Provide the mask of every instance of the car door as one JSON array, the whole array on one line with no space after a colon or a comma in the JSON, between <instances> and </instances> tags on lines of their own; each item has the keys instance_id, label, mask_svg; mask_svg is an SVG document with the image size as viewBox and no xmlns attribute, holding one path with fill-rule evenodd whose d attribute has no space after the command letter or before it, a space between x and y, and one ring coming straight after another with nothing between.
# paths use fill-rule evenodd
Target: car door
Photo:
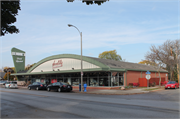
<instances>
[{"instance_id":1,"label":"car door","mask_svg":"<svg viewBox=\"0 0 180 119\"><path fill-rule=\"evenodd\" d=\"M32 89L35 89L36 87L37 82L34 82L32 85Z\"/></svg>"},{"instance_id":2,"label":"car door","mask_svg":"<svg viewBox=\"0 0 180 119\"><path fill-rule=\"evenodd\" d=\"M55 83L52 83L51 86L51 90L55 90Z\"/></svg>"},{"instance_id":3,"label":"car door","mask_svg":"<svg viewBox=\"0 0 180 119\"><path fill-rule=\"evenodd\" d=\"M58 89L60 85L60 82L57 82L55 85L55 90L59 90Z\"/></svg>"}]
</instances>

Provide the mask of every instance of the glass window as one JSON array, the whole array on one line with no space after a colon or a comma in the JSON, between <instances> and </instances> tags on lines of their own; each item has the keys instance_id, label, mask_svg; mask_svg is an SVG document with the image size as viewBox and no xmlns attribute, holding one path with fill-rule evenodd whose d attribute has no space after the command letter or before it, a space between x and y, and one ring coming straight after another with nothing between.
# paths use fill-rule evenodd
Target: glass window
<instances>
[{"instance_id":1,"label":"glass window","mask_svg":"<svg viewBox=\"0 0 180 119\"><path fill-rule=\"evenodd\" d=\"M99 78L99 86L105 86L105 79L103 78Z\"/></svg>"},{"instance_id":2,"label":"glass window","mask_svg":"<svg viewBox=\"0 0 180 119\"><path fill-rule=\"evenodd\" d=\"M12 82L12 84L17 84L17 82Z\"/></svg>"},{"instance_id":3,"label":"glass window","mask_svg":"<svg viewBox=\"0 0 180 119\"><path fill-rule=\"evenodd\" d=\"M69 85L67 83L63 82L61 82L63 86L64 85Z\"/></svg>"},{"instance_id":4,"label":"glass window","mask_svg":"<svg viewBox=\"0 0 180 119\"><path fill-rule=\"evenodd\" d=\"M71 79L72 81L72 85L74 86L78 86L79 84L79 78L73 78Z\"/></svg>"},{"instance_id":5,"label":"glass window","mask_svg":"<svg viewBox=\"0 0 180 119\"><path fill-rule=\"evenodd\" d=\"M90 78L90 86L98 86L97 78Z\"/></svg>"}]
</instances>

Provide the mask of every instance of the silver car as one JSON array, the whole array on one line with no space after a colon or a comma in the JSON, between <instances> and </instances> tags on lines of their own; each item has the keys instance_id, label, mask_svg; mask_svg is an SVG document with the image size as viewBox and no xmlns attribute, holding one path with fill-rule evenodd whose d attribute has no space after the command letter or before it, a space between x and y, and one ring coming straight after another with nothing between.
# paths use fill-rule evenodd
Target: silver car
<instances>
[{"instance_id":1,"label":"silver car","mask_svg":"<svg viewBox=\"0 0 180 119\"><path fill-rule=\"evenodd\" d=\"M6 82L5 84L5 88L18 88L17 83L16 81L9 81L11 82Z\"/></svg>"}]
</instances>

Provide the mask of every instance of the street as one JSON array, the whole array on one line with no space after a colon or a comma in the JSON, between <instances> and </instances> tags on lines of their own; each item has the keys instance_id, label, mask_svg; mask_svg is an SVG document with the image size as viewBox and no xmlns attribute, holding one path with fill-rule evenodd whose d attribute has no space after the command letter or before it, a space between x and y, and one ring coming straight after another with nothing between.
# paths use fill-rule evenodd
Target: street
<instances>
[{"instance_id":1,"label":"street","mask_svg":"<svg viewBox=\"0 0 180 119\"><path fill-rule=\"evenodd\" d=\"M54 91L48 92L44 90L36 91L37 90L17 89L8 89L0 88L1 92L1 118L179 118L179 93L180 89L173 90L167 90L152 92L146 94L128 95L105 95L87 94L68 92L63 92L59 93Z\"/></svg>"}]
</instances>

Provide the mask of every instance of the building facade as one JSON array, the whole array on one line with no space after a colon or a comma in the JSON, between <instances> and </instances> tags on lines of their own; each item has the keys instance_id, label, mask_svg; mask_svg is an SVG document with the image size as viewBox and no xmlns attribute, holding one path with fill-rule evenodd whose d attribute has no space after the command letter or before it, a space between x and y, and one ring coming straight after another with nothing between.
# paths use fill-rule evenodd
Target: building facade
<instances>
[{"instance_id":1,"label":"building facade","mask_svg":"<svg viewBox=\"0 0 180 119\"><path fill-rule=\"evenodd\" d=\"M107 59L102 59L91 57L84 56L82 57L83 71L83 83L87 83L87 86L98 87L103 87L101 86L107 87L122 86L126 86L130 84L128 83L138 83L138 79L140 78L144 78L145 76L145 72L150 71L152 75L151 77L158 77L157 69L155 67L147 65L132 63L120 61L109 60ZM60 81L69 83L73 86L77 86L80 84L81 78L81 56L79 55L67 54L59 54L61 55L56 55L45 58L38 62L32 67L27 71L20 71L11 75L15 75L17 76L19 80L31 81L31 83L36 82L41 82L47 84L56 82L60 82ZM162 69L160 71L161 77L167 78L167 71Z\"/></svg>"}]
</instances>

